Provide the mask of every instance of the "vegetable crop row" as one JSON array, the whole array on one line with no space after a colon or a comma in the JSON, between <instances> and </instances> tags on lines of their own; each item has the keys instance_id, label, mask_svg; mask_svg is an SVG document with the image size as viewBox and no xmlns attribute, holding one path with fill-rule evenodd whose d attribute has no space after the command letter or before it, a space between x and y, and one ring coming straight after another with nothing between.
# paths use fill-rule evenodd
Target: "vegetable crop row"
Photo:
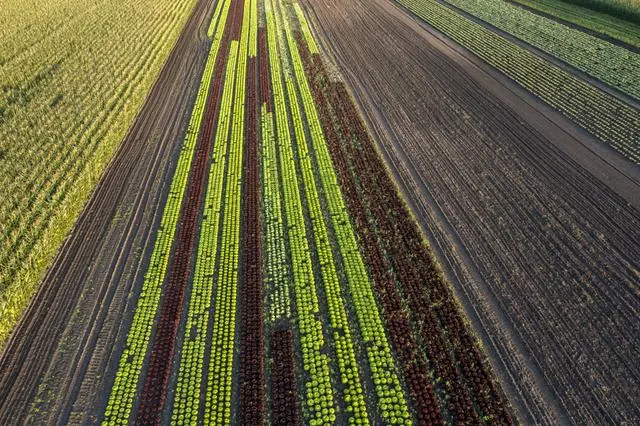
<instances>
[{"instance_id":1,"label":"vegetable crop row","mask_svg":"<svg viewBox=\"0 0 640 426\"><path fill-rule=\"evenodd\" d=\"M378 410L384 422L388 424L396 424L410 421L410 417L382 320L379 313L371 285L341 192L334 167L328 152L320 121L290 24L291 19L287 17L284 8L285 34L296 80L301 97L309 129L311 146L307 148L305 135L296 133L296 140L303 169L303 177L306 170L310 175L305 181L305 189L315 188L314 169L318 176L325 194L329 217L333 226L347 281L347 286L357 318L368 359L378 401ZM312 219L317 212L315 221L324 222L322 213L316 191L307 191L307 199L310 203ZM342 316L338 320L346 322L347 315L344 309L344 302L340 296L338 282L336 278L335 302L336 306L335 311ZM325 278L329 307L332 311L332 292ZM291 105L295 124L297 101L292 96ZM314 168L310 159L314 154L318 166ZM351 355L352 348L345 347L355 363L355 354ZM323 234L314 227L315 238ZM327 235L326 248L330 251ZM302 26L308 28L305 20ZM316 204L314 209L311 202Z\"/></svg>"},{"instance_id":2,"label":"vegetable crop row","mask_svg":"<svg viewBox=\"0 0 640 426\"><path fill-rule=\"evenodd\" d=\"M268 303L267 308L269 321L274 322L291 316L291 307L289 283L291 279L289 266L286 255L284 224L281 197L279 185L276 143L272 113L272 106L269 75L269 69L266 34L262 26L259 30L259 52L261 119L261 137L263 201L266 234L265 271L265 285L268 291Z\"/></svg>"},{"instance_id":3,"label":"vegetable crop row","mask_svg":"<svg viewBox=\"0 0 640 426\"><path fill-rule=\"evenodd\" d=\"M222 195L224 188L224 179L227 145L226 141L221 142L216 135L213 148L212 164L210 168L202 220L191 294L187 308L186 333L180 357L175 397L172 412L172 422L176 424L191 424L197 421L200 407L200 398L192 397L200 392L203 379L203 370L210 318L210 309L213 290L213 273L215 265L220 225L220 216L222 209ZM223 79L228 60L230 31L228 22L231 0L218 2L218 8L222 11L219 25L213 29L213 46L220 52L219 59L215 64L214 77L215 85L210 95L215 98L216 105L222 95ZM224 118L225 104L223 99L217 121L216 134L224 132L228 133L229 120ZM214 122L208 122L208 133L210 138L214 127Z\"/></svg>"},{"instance_id":4,"label":"vegetable crop row","mask_svg":"<svg viewBox=\"0 0 640 426\"><path fill-rule=\"evenodd\" d=\"M262 162L264 194L263 198L266 226L266 238L267 248L265 256L266 268L265 284L268 290L268 316L270 321L274 322L291 316L291 304L289 294L289 287L290 273L286 259L286 250L284 240L284 225L281 213L282 209L277 175L278 171L272 113L267 111L266 106L262 106Z\"/></svg>"},{"instance_id":5,"label":"vegetable crop row","mask_svg":"<svg viewBox=\"0 0 640 426\"><path fill-rule=\"evenodd\" d=\"M244 109L248 36L248 0L245 0L245 10L240 41L235 40L231 41L230 65L225 76L225 88L223 96L224 114L219 123L221 129L224 125L221 120L231 120L231 136L219 132L216 136L216 143L229 143L225 193L223 208L223 225L219 253L220 259L217 272L213 328L207 384L204 420L205 424L229 424L231 417L231 394L233 375L233 364L235 344L240 240L240 221L242 166L244 129Z\"/></svg>"},{"instance_id":6,"label":"vegetable crop row","mask_svg":"<svg viewBox=\"0 0 640 426\"><path fill-rule=\"evenodd\" d=\"M296 390L295 365L293 349L293 332L288 328L287 330L278 330L272 333L271 338L270 362L272 367L271 396L271 422L275 425L290 425L294 426L300 424L299 414L296 402Z\"/></svg>"},{"instance_id":7,"label":"vegetable crop row","mask_svg":"<svg viewBox=\"0 0 640 426\"><path fill-rule=\"evenodd\" d=\"M259 190L258 132L260 124L258 114L258 79L257 36L258 32L257 13L257 0L250 0L249 58L247 65L247 78L245 127L246 131L245 144L245 177L243 189L243 251L241 271L243 271L243 281L241 287L241 295L239 387L238 423L248 425L259 425L264 423L265 393L264 362L263 299L262 262Z\"/></svg>"},{"instance_id":8,"label":"vegetable crop row","mask_svg":"<svg viewBox=\"0 0 640 426\"><path fill-rule=\"evenodd\" d=\"M287 98L282 83L281 76L282 72L278 47L278 39L280 35L276 27L275 19L270 0L264 2L267 28L268 53L275 120L275 137L281 168L281 182L283 189L283 203L288 227L287 232L291 253L291 258L293 285L298 320L297 325L302 357L301 361L308 378L305 384L304 413L306 423L312 424L333 423L336 419L334 394L331 384L329 363L322 324L318 318L320 308L307 235L297 174L295 168L293 151L290 142L291 136L287 112Z\"/></svg>"}]
</instances>

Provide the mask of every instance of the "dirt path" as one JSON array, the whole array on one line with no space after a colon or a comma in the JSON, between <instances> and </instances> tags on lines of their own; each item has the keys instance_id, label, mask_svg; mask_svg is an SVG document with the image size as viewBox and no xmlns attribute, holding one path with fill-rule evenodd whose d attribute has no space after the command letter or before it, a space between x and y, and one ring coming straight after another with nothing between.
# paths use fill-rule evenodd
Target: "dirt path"
<instances>
[{"instance_id":1,"label":"dirt path","mask_svg":"<svg viewBox=\"0 0 640 426\"><path fill-rule=\"evenodd\" d=\"M379 139L380 146L426 233L487 351L509 397L523 421L544 423L635 422L639 419L640 392L634 384L640 376L639 328L640 296L637 289L640 253L640 170L477 60L419 23L389 0L303 1L326 48L332 52Z\"/></svg>"},{"instance_id":2,"label":"dirt path","mask_svg":"<svg viewBox=\"0 0 640 426\"><path fill-rule=\"evenodd\" d=\"M35 423L62 424L91 420L96 404L109 360L131 289L136 297L141 277L138 264L147 262L149 237L158 225L158 209L162 207L169 186L167 177L174 168L207 52L206 30L213 5L201 0L196 6L138 117L58 256L0 359L0 423L16 424L28 420ZM126 312L124 324L130 315Z\"/></svg>"}]
</instances>

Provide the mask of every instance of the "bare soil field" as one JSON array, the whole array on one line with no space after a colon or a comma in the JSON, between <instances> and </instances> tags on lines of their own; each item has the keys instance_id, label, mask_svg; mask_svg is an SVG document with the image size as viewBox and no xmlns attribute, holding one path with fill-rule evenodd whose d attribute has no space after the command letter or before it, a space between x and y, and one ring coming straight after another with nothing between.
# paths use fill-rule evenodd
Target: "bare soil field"
<instances>
[{"instance_id":1,"label":"bare soil field","mask_svg":"<svg viewBox=\"0 0 640 426\"><path fill-rule=\"evenodd\" d=\"M130 321L129 292L141 278L143 267L148 261L149 239L159 224L159 215L169 188L170 179L186 128L208 48L206 32L213 5L207 1L200 1L186 25L138 117L59 254L41 286L0 357L0 423L75 424L95 421L96 408L108 364L118 362L110 357L121 326L125 328Z\"/></svg>"},{"instance_id":2,"label":"bare soil field","mask_svg":"<svg viewBox=\"0 0 640 426\"><path fill-rule=\"evenodd\" d=\"M427 234L428 238L485 348L504 389L520 420L529 423L634 423L640 421L640 353L638 349L640 298L638 283L640 276L640 172L636 167L481 62L388 0L302 1L323 47L334 55L339 71L344 75L378 139L380 149Z\"/></svg>"}]
</instances>

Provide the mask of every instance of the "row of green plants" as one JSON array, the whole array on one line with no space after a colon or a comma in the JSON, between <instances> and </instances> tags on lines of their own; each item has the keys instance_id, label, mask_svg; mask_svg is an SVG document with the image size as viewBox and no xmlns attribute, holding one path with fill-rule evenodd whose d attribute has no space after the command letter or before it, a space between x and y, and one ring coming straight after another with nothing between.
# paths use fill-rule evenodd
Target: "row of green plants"
<instances>
[{"instance_id":1,"label":"row of green plants","mask_svg":"<svg viewBox=\"0 0 640 426\"><path fill-rule=\"evenodd\" d=\"M257 58L258 52L258 19L259 13L257 0L250 0L249 11L251 19L249 30L248 41L248 56L251 58Z\"/></svg>"},{"instance_id":2,"label":"row of green plants","mask_svg":"<svg viewBox=\"0 0 640 426\"><path fill-rule=\"evenodd\" d=\"M357 318L363 342L365 346L378 401L378 408L385 424L396 424L411 421L407 403L404 397L397 371L371 284L355 235L323 133L322 126L298 48L294 38L291 23L294 17L285 17L285 33L297 83L300 92L310 134L311 148L307 149L304 138L300 138L298 145L302 162L310 171L314 170L322 185L327 207L326 220L331 222L338 245L347 282L347 286ZM296 2L297 15L301 27L308 37L312 37L307 23ZM312 154L316 158L317 167L313 167L311 161ZM316 48L314 43L307 46L311 49Z\"/></svg>"},{"instance_id":3,"label":"row of green plants","mask_svg":"<svg viewBox=\"0 0 640 426\"><path fill-rule=\"evenodd\" d=\"M270 1L264 1L267 33L269 62L271 79L276 132L276 140L281 168L281 180L283 191L283 201L287 225L287 235L290 247L294 297L296 306L297 325L302 365L306 377L305 388L301 392L304 396L303 410L306 423L311 425L333 423L336 419L336 409L326 344L324 336L322 323L319 318L320 309L308 238L306 229L298 176L295 167L295 158L291 143L291 135L287 109L288 101L282 82L282 67L280 62L279 43L280 33Z\"/></svg>"},{"instance_id":4,"label":"row of green plants","mask_svg":"<svg viewBox=\"0 0 640 426\"><path fill-rule=\"evenodd\" d=\"M259 76L260 106L259 110L260 124L261 178L262 198L261 205L264 224L264 240L263 265L264 273L263 278L266 297L266 317L270 323L274 324L280 320L291 318L291 309L290 290L291 272L285 242L285 224L283 215L282 196L280 189L278 158L272 108L272 102L269 77L269 64L265 28L260 26L258 46Z\"/></svg>"},{"instance_id":5,"label":"row of green plants","mask_svg":"<svg viewBox=\"0 0 640 426\"><path fill-rule=\"evenodd\" d=\"M284 318L291 318L291 303L289 295L289 287L288 283L291 278L286 256L286 250L284 238L284 222L282 216L282 206L279 185L276 146L276 140L273 131L273 120L272 113L267 111L267 107L264 104L261 108L261 118L262 140L261 147L262 157L263 207L265 219L266 240L265 261L266 270L265 281L268 297L267 316L272 323Z\"/></svg>"},{"instance_id":6,"label":"row of green plants","mask_svg":"<svg viewBox=\"0 0 640 426\"><path fill-rule=\"evenodd\" d=\"M253 23L251 13L252 9L250 0L244 0L242 26L240 41L232 40L231 45L230 67L237 61L235 76L229 69L225 78L225 90L222 102L233 102L233 108L229 117L232 121L230 135L220 133L220 139L216 138L216 144L229 140L228 166L226 174L226 189L224 203L223 222L220 251L220 263L217 270L213 331L211 338L211 355L207 380L206 402L204 416L204 424L229 424L231 418L233 367L237 315L238 273L240 246L240 234L244 135L247 63L250 43L249 36L257 34L249 29L258 22ZM235 79L234 92L230 91ZM221 113L228 113L223 109Z\"/></svg>"},{"instance_id":7,"label":"row of green plants","mask_svg":"<svg viewBox=\"0 0 640 426\"><path fill-rule=\"evenodd\" d=\"M310 53L313 54L319 54L319 50L316 42L305 16L304 12L297 2L293 4L299 25Z\"/></svg>"},{"instance_id":8,"label":"row of green plants","mask_svg":"<svg viewBox=\"0 0 640 426\"><path fill-rule=\"evenodd\" d=\"M127 423L132 413L134 399L138 386L143 363L148 350L153 325L156 318L164 279L166 274L175 234L187 184L199 131L201 125L217 54L218 46L212 43L183 146L172 182L155 242L148 269L145 276L124 350L121 356L118 368L105 413L104 424L120 424Z\"/></svg>"},{"instance_id":9,"label":"row of green plants","mask_svg":"<svg viewBox=\"0 0 640 426\"><path fill-rule=\"evenodd\" d=\"M200 398L194 398L194 395L199 395L203 379L203 371L213 289L212 275L215 268L224 184L225 161L228 144L225 138L219 135L227 136L230 124L230 96L225 96L222 101L221 111L213 151L212 164L210 169L206 193L191 294L188 304L185 336L180 358L175 396L171 418L173 424L192 424L198 421ZM212 50L214 59L220 49L227 47L220 44L224 33L231 0L218 2L212 22L217 24L211 27L209 33L213 40ZM231 78L224 83L232 85L234 80ZM230 89L224 88L224 93L230 93ZM229 63L230 70L233 64Z\"/></svg>"},{"instance_id":10,"label":"row of green plants","mask_svg":"<svg viewBox=\"0 0 640 426\"><path fill-rule=\"evenodd\" d=\"M210 23L207 32L208 39L212 39L214 44L219 43L222 38L230 4L230 1L223 1L217 3ZM220 46L216 47L219 48Z\"/></svg>"},{"instance_id":11,"label":"row of green plants","mask_svg":"<svg viewBox=\"0 0 640 426\"><path fill-rule=\"evenodd\" d=\"M489 64L503 73L601 140L609 145L635 163L640 163L640 113L634 108L555 65L520 47L480 25L473 22L434 0L396 0L431 25L474 53Z\"/></svg>"},{"instance_id":12,"label":"row of green plants","mask_svg":"<svg viewBox=\"0 0 640 426\"><path fill-rule=\"evenodd\" d=\"M224 89L215 144L231 144L227 155L229 167L222 211L222 234L219 250L220 262L216 271L217 277L215 284L215 300L213 310L213 328L210 339L210 358L207 382L204 418L206 424L225 424L231 416L231 387L236 315L238 278L237 271L238 264L239 216L240 206L236 205L237 182L238 164L237 151L242 149L237 144L236 131L236 120L233 116L234 83L239 83L239 73L240 67L238 42L235 40L231 42L228 67L224 82Z\"/></svg>"},{"instance_id":13,"label":"row of green plants","mask_svg":"<svg viewBox=\"0 0 640 426\"><path fill-rule=\"evenodd\" d=\"M38 283L75 221L133 121L194 4L195 0L149 2L145 0L126 3L107 1L88 7L78 7L78 16L56 13L61 1L38 2L37 8L47 17L32 16L20 2L4 2L3 10L17 3L22 11L3 26L0 66L0 160L2 171L0 175L0 319L0 347L6 339L36 290Z\"/></svg>"},{"instance_id":14,"label":"row of green plants","mask_svg":"<svg viewBox=\"0 0 640 426\"><path fill-rule=\"evenodd\" d=\"M522 5L539 13L545 14L554 18L574 24L585 29L597 32L622 42L636 47L640 47L640 24L635 24L615 17L558 0L512 0L516 3Z\"/></svg>"},{"instance_id":15,"label":"row of green plants","mask_svg":"<svg viewBox=\"0 0 640 426\"><path fill-rule=\"evenodd\" d=\"M333 331L333 340L339 376L344 388L344 398L346 408L357 422L367 421L368 417L361 380L361 373L356 359L354 338L349 324L343 296L330 241L329 232L325 223L319 195L315 180L313 163L312 164L305 134L305 123L302 117L296 93L296 85L289 75L286 79L286 85L289 98L289 106L294 126L295 139L303 180L303 188L308 205L309 215L311 219L313 240L315 244L328 311L329 322Z\"/></svg>"},{"instance_id":16,"label":"row of green plants","mask_svg":"<svg viewBox=\"0 0 640 426\"><path fill-rule=\"evenodd\" d=\"M606 83L635 98L640 99L640 55L629 50L523 9L502 0L445 0L459 8L549 54Z\"/></svg>"}]
</instances>

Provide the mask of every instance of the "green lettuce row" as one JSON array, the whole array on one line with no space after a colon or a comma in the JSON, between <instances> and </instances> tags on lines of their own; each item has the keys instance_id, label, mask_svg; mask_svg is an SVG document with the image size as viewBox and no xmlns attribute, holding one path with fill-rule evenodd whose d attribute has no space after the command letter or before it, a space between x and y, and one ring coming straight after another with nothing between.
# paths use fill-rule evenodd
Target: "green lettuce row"
<instances>
[{"instance_id":1,"label":"green lettuce row","mask_svg":"<svg viewBox=\"0 0 640 426\"><path fill-rule=\"evenodd\" d=\"M187 310L186 334L180 357L176 390L171 419L173 424L192 424L197 421L200 402L194 395L199 395L203 378L203 368L206 346L207 331L209 322L209 312L213 290L213 277L218 246L218 238L226 158L227 140L218 134L227 135L229 126L228 114L224 114L226 104L223 97L222 108L214 142L212 162L209 174L192 288ZM216 16L221 15L222 25L218 25L215 29L214 43L219 43L225 30L230 0L219 2L222 7L216 9ZM229 78L231 85L234 78ZM234 70L230 64L229 69Z\"/></svg>"},{"instance_id":2,"label":"green lettuce row","mask_svg":"<svg viewBox=\"0 0 640 426\"><path fill-rule=\"evenodd\" d=\"M300 341L303 368L308 376L303 393L305 423L312 425L336 422L334 393L331 384L329 362L322 324L318 317L320 310L308 239L306 231L298 178L296 171L287 111L287 100L282 81L282 73L278 48L282 38L274 14L271 1L264 1L267 29L269 58L276 126L276 142L279 147L279 157L281 168L285 213L287 220L287 234L291 251L291 261L294 293L297 311L297 323Z\"/></svg>"}]
</instances>

